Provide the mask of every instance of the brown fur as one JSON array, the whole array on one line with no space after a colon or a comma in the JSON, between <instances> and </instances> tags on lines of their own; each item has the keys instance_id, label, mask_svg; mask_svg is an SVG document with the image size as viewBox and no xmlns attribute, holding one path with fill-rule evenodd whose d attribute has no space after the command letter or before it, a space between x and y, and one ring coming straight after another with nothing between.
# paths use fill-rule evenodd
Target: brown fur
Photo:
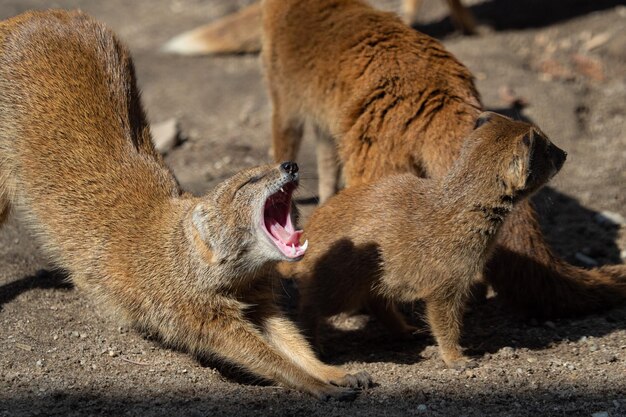
<instances>
[{"instance_id":1,"label":"brown fur","mask_svg":"<svg viewBox=\"0 0 626 417\"><path fill-rule=\"evenodd\" d=\"M320 178L320 200L325 200L336 191L339 172L337 161L341 162L347 187L369 182L394 173L412 173L422 177L443 178L458 157L464 137L470 132L481 109L479 97L470 72L435 40L408 28L394 15L375 10L359 0L263 0L264 37L263 60L273 107L273 151L276 160L294 160L299 147L304 123L312 123L318 133L318 170ZM534 316L561 316L585 313L610 307L626 300L626 268L620 265L589 270L574 267L555 257L543 237L531 202L527 200L517 207L504 225L497 247L487 269L486 279L508 303Z\"/></svg>"},{"instance_id":2,"label":"brown fur","mask_svg":"<svg viewBox=\"0 0 626 417\"><path fill-rule=\"evenodd\" d=\"M467 138L460 157L448 174L440 179L422 179L410 174L391 175L372 183L347 188L314 212L306 228L306 236L312 247L301 263L292 266L301 291L301 315L303 324L315 337L319 318L368 307L395 333L412 331L396 310L395 302L425 301L428 322L448 366L459 366L466 362L459 345L463 312L472 284L481 275L500 227L516 203L537 189L560 169L566 155L533 126L491 113L485 113L480 120L482 124Z\"/></svg>"},{"instance_id":3,"label":"brown fur","mask_svg":"<svg viewBox=\"0 0 626 417\"><path fill-rule=\"evenodd\" d=\"M218 19L210 23L178 35L166 43L162 49L166 52L184 55L241 54L246 53L258 53L261 49L261 5L259 1L241 9L241 10ZM454 25L465 34L477 34L476 24L470 11L461 4L460 0L445 0L450 10L450 16ZM403 0L402 4L404 20L409 25L415 24L422 0Z\"/></svg>"},{"instance_id":4,"label":"brown fur","mask_svg":"<svg viewBox=\"0 0 626 417\"><path fill-rule=\"evenodd\" d=\"M184 193L152 145L149 128L138 94L132 61L126 48L105 28L82 13L52 11L28 13L0 23L0 213L6 213L9 205L39 239L53 263L67 271L73 282L139 327L158 333L166 343L202 356L213 355L261 377L278 382L322 398L354 399L355 391L348 386L367 385L370 381L366 374L348 375L344 370L319 363L304 338L274 305L271 281L265 278L276 261L286 258L259 231L266 199L298 178L282 164L249 169L220 184L214 191L200 198Z\"/></svg>"}]
</instances>

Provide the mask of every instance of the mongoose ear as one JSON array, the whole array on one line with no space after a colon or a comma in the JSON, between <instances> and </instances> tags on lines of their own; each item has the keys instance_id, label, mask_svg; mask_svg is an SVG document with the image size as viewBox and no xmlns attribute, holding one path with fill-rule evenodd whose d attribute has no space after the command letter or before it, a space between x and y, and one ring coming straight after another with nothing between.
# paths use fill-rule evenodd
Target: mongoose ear
<instances>
[{"instance_id":1,"label":"mongoose ear","mask_svg":"<svg viewBox=\"0 0 626 417\"><path fill-rule=\"evenodd\" d=\"M535 142L531 131L530 131L521 136L516 138L513 145L515 148L513 154L513 159L510 161L505 181L507 194L512 195L516 192L525 189L531 172L532 155Z\"/></svg>"},{"instance_id":2,"label":"mongoose ear","mask_svg":"<svg viewBox=\"0 0 626 417\"><path fill-rule=\"evenodd\" d=\"M475 122L474 130L482 126L488 122L493 118L494 114L493 112L482 112L478 117Z\"/></svg>"},{"instance_id":3,"label":"mongoose ear","mask_svg":"<svg viewBox=\"0 0 626 417\"><path fill-rule=\"evenodd\" d=\"M191 221L195 231L194 237L193 237L196 248L201 255L207 262L212 263L216 262L219 258L218 248L217 248L213 239L215 239L215 230L211 230L210 226L212 217L211 211L202 203L199 203L193 210L191 217Z\"/></svg>"},{"instance_id":4,"label":"mongoose ear","mask_svg":"<svg viewBox=\"0 0 626 417\"><path fill-rule=\"evenodd\" d=\"M203 203L199 203L194 207L191 218L192 223L196 231L203 242L210 247L211 245L210 234L208 225L210 217L210 213Z\"/></svg>"}]
</instances>

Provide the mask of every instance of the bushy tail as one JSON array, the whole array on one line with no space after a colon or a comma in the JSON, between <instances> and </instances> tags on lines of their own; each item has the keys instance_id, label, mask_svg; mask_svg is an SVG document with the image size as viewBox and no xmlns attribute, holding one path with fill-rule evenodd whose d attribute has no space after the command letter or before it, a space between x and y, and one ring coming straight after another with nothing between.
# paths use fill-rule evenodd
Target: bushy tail
<instances>
[{"instance_id":1,"label":"bushy tail","mask_svg":"<svg viewBox=\"0 0 626 417\"><path fill-rule=\"evenodd\" d=\"M503 228L499 244L488 266L486 276L488 281L505 303L531 316L544 318L580 315L606 309L626 302L626 265L607 266L591 270L575 267L556 257L545 242L532 204L528 201L523 203L512 213Z\"/></svg>"},{"instance_id":2,"label":"bushy tail","mask_svg":"<svg viewBox=\"0 0 626 417\"><path fill-rule=\"evenodd\" d=\"M256 2L237 12L195 29L176 36L163 46L163 51L184 55L238 54L247 53L258 53L261 48L261 32L262 28L261 15L261 2Z\"/></svg>"}]
</instances>

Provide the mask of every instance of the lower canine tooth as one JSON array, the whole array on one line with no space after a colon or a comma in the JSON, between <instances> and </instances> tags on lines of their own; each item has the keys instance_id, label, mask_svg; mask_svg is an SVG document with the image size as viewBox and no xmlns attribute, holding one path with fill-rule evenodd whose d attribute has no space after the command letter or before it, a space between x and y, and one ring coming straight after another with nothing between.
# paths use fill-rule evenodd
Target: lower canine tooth
<instances>
[{"instance_id":1,"label":"lower canine tooth","mask_svg":"<svg viewBox=\"0 0 626 417\"><path fill-rule=\"evenodd\" d=\"M296 250L294 244L291 245L292 252L292 256L295 256L296 254Z\"/></svg>"},{"instance_id":2,"label":"lower canine tooth","mask_svg":"<svg viewBox=\"0 0 626 417\"><path fill-rule=\"evenodd\" d=\"M308 247L308 241L307 239L301 247L301 250L304 251L306 251Z\"/></svg>"}]
</instances>

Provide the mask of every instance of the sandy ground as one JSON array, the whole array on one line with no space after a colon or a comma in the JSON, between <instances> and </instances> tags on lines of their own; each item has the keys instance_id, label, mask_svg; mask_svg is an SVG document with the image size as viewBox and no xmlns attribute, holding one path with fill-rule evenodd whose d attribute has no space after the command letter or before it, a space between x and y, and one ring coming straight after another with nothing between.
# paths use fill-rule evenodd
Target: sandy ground
<instances>
[{"instance_id":1,"label":"sandy ground","mask_svg":"<svg viewBox=\"0 0 626 417\"><path fill-rule=\"evenodd\" d=\"M379 325L362 315L343 323L344 330L327 328L325 361L372 373L378 386L362 394L354 403L319 403L301 393L274 386L255 385L179 352L164 348L150 337L126 328L49 270L35 243L14 220L0 232L0 416L55 415L323 416L492 415L512 416L563 415L626 416L626 307L582 318L539 322L516 316L494 298L473 306L467 317L463 344L479 363L479 368L463 372L445 369L427 332L410 342L391 340ZM480 37L460 37L452 32L443 2L428 0L424 5L422 29L439 37L475 73L486 108L510 111L510 96L525 98L529 106L517 115L532 119L570 156L560 175L537 198L542 208L545 231L558 253L581 266L623 262L626 255L626 226L606 222L597 214L608 210L613 217L626 217L626 6L618 0L536 0L468 2L482 24L492 29ZM167 160L184 187L199 194L241 168L268 161L270 107L264 88L257 56L186 58L162 55L157 48L171 36L236 9L248 1L190 0L76 1L1 0L0 18L7 18L30 8L79 7L110 25L131 48L150 121L159 122L175 116L188 140L168 155ZM299 197L308 199L316 192L314 156L307 144L300 160L305 179ZM376 1L379 7L397 11L398 0ZM413 319L420 323L418 305Z\"/></svg>"}]
</instances>

